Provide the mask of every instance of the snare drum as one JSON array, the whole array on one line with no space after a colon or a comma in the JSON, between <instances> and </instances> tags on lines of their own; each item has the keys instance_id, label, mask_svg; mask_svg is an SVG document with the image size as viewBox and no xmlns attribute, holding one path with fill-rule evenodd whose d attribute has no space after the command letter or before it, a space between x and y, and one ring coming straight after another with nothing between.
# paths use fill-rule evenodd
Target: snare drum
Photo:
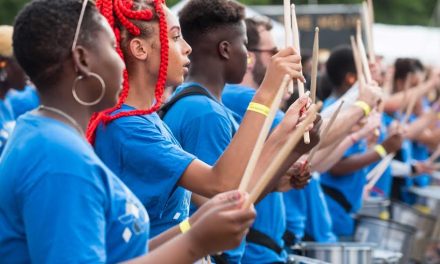
<instances>
[{"instance_id":1,"label":"snare drum","mask_svg":"<svg viewBox=\"0 0 440 264\"><path fill-rule=\"evenodd\" d=\"M398 252L388 251L376 249L373 252L374 264L398 264L401 258L402 258L402 254Z\"/></svg>"},{"instance_id":2,"label":"snare drum","mask_svg":"<svg viewBox=\"0 0 440 264\"><path fill-rule=\"evenodd\" d=\"M287 264L332 264L327 262L326 262L319 260L306 257L302 256L294 255L289 255Z\"/></svg>"},{"instance_id":3,"label":"snare drum","mask_svg":"<svg viewBox=\"0 0 440 264\"><path fill-rule=\"evenodd\" d=\"M421 262L425 258L425 254L427 250L431 240L432 235L434 231L436 220L435 216L424 214L413 208L407 205L400 202L393 202L391 206L391 210L392 220L402 224L406 224L411 226L417 229L415 236L415 241L411 256L415 260Z\"/></svg>"},{"instance_id":4,"label":"snare drum","mask_svg":"<svg viewBox=\"0 0 440 264\"><path fill-rule=\"evenodd\" d=\"M302 243L301 246L304 255L313 259L317 259L331 263L346 264L350 264L354 263L359 264L368 264L372 263L373 257L373 244L369 243L306 243Z\"/></svg>"},{"instance_id":5,"label":"snare drum","mask_svg":"<svg viewBox=\"0 0 440 264\"><path fill-rule=\"evenodd\" d=\"M410 258L411 252L413 245L416 229L410 226L401 224L393 221L385 221L378 218L367 216L357 216L357 225L355 233L355 241L364 242L375 243L379 249L402 253L403 255L400 263L408 263Z\"/></svg>"}]
</instances>

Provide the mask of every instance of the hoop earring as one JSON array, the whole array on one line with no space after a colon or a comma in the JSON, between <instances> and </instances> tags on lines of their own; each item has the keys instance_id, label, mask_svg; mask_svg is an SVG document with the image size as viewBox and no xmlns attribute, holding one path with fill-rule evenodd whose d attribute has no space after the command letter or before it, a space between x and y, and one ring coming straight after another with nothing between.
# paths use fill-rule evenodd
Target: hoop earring
<instances>
[{"instance_id":1,"label":"hoop earring","mask_svg":"<svg viewBox=\"0 0 440 264\"><path fill-rule=\"evenodd\" d=\"M92 73L88 73L90 74L86 77L93 77L97 79L101 85L101 89L102 89L100 96L95 100L91 102L86 102L79 98L79 97L77 94L76 90L78 82L84 79L85 78L81 75L76 78L73 85L72 89L72 93L75 100L80 104L86 106L92 106L98 104L103 98L105 94L106 86L103 79L98 74Z\"/></svg>"}]
</instances>

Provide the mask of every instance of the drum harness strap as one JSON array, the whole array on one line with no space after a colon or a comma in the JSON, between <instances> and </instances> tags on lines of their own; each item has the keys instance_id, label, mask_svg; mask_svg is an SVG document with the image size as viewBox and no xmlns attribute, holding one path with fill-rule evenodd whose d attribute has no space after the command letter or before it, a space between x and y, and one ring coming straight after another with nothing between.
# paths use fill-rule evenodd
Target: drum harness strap
<instances>
[{"instance_id":1,"label":"drum harness strap","mask_svg":"<svg viewBox=\"0 0 440 264\"><path fill-rule=\"evenodd\" d=\"M343 207L347 213L351 213L352 207L351 203L347 200L343 193L335 188L327 186L328 185L321 184L324 193L331 197L333 199Z\"/></svg>"}]
</instances>

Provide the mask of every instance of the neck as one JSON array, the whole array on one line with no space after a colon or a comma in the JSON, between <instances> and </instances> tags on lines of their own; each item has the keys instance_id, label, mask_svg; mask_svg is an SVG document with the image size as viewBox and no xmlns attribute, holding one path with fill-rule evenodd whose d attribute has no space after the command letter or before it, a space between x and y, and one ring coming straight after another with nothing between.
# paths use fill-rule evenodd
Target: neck
<instances>
[{"instance_id":1,"label":"neck","mask_svg":"<svg viewBox=\"0 0 440 264\"><path fill-rule=\"evenodd\" d=\"M200 66L197 66L199 63L192 64L186 82L195 82L199 83L204 87L210 91L220 102L222 93L222 92L226 83L221 67L215 66L214 65L210 66L205 63L200 63Z\"/></svg>"},{"instance_id":2,"label":"neck","mask_svg":"<svg viewBox=\"0 0 440 264\"><path fill-rule=\"evenodd\" d=\"M249 72L251 71L247 71L243 79L243 80L240 85L241 85L255 89L257 89L259 86L254 80L252 73Z\"/></svg>"},{"instance_id":3,"label":"neck","mask_svg":"<svg viewBox=\"0 0 440 264\"><path fill-rule=\"evenodd\" d=\"M155 93L157 77L151 78L146 78L145 73L137 72L138 73L129 74L129 81L130 87L128 96L125 103L137 109L145 110L149 108L153 105L155 98Z\"/></svg>"},{"instance_id":4,"label":"neck","mask_svg":"<svg viewBox=\"0 0 440 264\"><path fill-rule=\"evenodd\" d=\"M7 88L0 84L0 99L3 100L5 99L8 89Z\"/></svg>"},{"instance_id":5,"label":"neck","mask_svg":"<svg viewBox=\"0 0 440 264\"><path fill-rule=\"evenodd\" d=\"M88 123L92 114L90 108L83 106L79 104L74 100L72 96L64 98L62 95L48 96L47 93L41 93L41 105L57 109L63 112L75 120L82 130L81 132L85 132L87 128ZM77 131L77 127L69 120L65 117L59 114L49 111L45 111L42 115L56 119L65 123L73 127Z\"/></svg>"}]
</instances>

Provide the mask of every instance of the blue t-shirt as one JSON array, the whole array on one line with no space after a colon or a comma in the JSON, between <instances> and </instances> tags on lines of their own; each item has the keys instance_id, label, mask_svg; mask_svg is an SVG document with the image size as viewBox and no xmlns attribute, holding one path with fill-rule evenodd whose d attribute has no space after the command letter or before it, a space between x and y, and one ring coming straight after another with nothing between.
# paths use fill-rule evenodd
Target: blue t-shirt
<instances>
[{"instance_id":1,"label":"blue t-shirt","mask_svg":"<svg viewBox=\"0 0 440 264\"><path fill-rule=\"evenodd\" d=\"M326 202L323 191L320 184L320 176L318 173L314 173L309 183L305 188L304 191L307 208L306 213L305 233L311 237L317 242L324 243L330 243L337 242L337 238L333 232L333 228L332 221L330 214L329 209Z\"/></svg>"},{"instance_id":2,"label":"blue t-shirt","mask_svg":"<svg viewBox=\"0 0 440 264\"><path fill-rule=\"evenodd\" d=\"M335 189L342 193L349 203L351 204L352 208L351 212L347 213L341 205L328 195L325 196L332 220L334 233L339 236L351 236L354 231L354 220L351 216L350 213L355 213L361 208L362 202L362 193L366 182L367 166L354 172L345 175L337 176L333 176L330 172L326 172L321 175L321 184ZM356 143L345 152L343 158L347 158L353 155L365 153L367 149L367 145L365 140L361 140ZM325 101L324 105L328 106L335 102L337 98L331 97Z\"/></svg>"},{"instance_id":3,"label":"blue t-shirt","mask_svg":"<svg viewBox=\"0 0 440 264\"><path fill-rule=\"evenodd\" d=\"M326 186L336 189L343 194L352 207L351 213L356 213L361 207L363 190L366 183L366 178L367 166L361 169L345 175L333 176L330 172L326 172L321 175L321 183ZM349 213L347 213L343 207L329 196L325 195L326 199L332 219L334 233L339 236L351 236L354 231L354 220ZM361 140L348 149L344 155L344 159L354 155L364 153L367 149L366 141Z\"/></svg>"},{"instance_id":4,"label":"blue t-shirt","mask_svg":"<svg viewBox=\"0 0 440 264\"><path fill-rule=\"evenodd\" d=\"M305 191L304 189L298 190L294 189L287 192L283 193L283 197L285 205L286 217L286 230L295 235L296 241L291 241L291 243L295 243L299 242L303 239L305 230L307 204Z\"/></svg>"},{"instance_id":5,"label":"blue t-shirt","mask_svg":"<svg viewBox=\"0 0 440 264\"><path fill-rule=\"evenodd\" d=\"M115 263L146 254L148 250L149 219L147 213L139 201L123 183L100 161L89 144L71 127L59 121L29 113L20 118L0 160L0 260L5 263Z\"/></svg>"},{"instance_id":6,"label":"blue t-shirt","mask_svg":"<svg viewBox=\"0 0 440 264\"><path fill-rule=\"evenodd\" d=\"M236 120L237 115L223 105L219 102L204 95L193 95L182 98L169 110L163 119L184 149L209 165L214 165L229 144L238 128L238 124ZM239 263L244 249L244 243L236 249L224 252L227 258L229 263ZM193 86L198 86L205 89L200 84L193 82L183 84L176 89L174 95ZM193 211L197 208L194 204L192 207Z\"/></svg>"},{"instance_id":7,"label":"blue t-shirt","mask_svg":"<svg viewBox=\"0 0 440 264\"><path fill-rule=\"evenodd\" d=\"M1 154L4 148L9 137L13 130L15 125L15 121L10 103L6 100L5 101L1 100L0 101L0 154Z\"/></svg>"},{"instance_id":8,"label":"blue t-shirt","mask_svg":"<svg viewBox=\"0 0 440 264\"><path fill-rule=\"evenodd\" d=\"M257 216L252 227L253 228L269 236L282 248L284 244L282 237L286 229L286 213L282 194L274 192L268 195L261 200L255 207L257 212ZM239 121L243 118L249 104L252 100L257 90L251 88L239 85L233 85L227 84L222 94L222 100L224 105L240 116ZM244 254L242 259L242 263L265 263L282 262L286 260L287 256L286 252L284 251L279 255L275 252L265 247L252 243L247 243ZM272 127L273 128L280 123L284 116L284 112L278 111L273 122ZM294 205L297 206L298 202Z\"/></svg>"},{"instance_id":9,"label":"blue t-shirt","mask_svg":"<svg viewBox=\"0 0 440 264\"><path fill-rule=\"evenodd\" d=\"M377 182L374 187L371 194L374 196L388 198L390 197L391 190L392 184L392 180L391 165L389 165ZM381 144L388 137L387 124L391 124L393 120L388 114L382 113L381 121L380 134L378 140L378 144ZM368 172L375 168L380 161L378 161L368 166Z\"/></svg>"},{"instance_id":10,"label":"blue t-shirt","mask_svg":"<svg viewBox=\"0 0 440 264\"><path fill-rule=\"evenodd\" d=\"M187 218L189 214L190 191L178 186L178 182L186 169L195 157L183 150L168 128L156 113L148 115L123 117L115 120L106 125L100 125L97 131L95 145L95 151L103 161L137 196L148 211L151 219L151 236L153 237L178 224ZM121 109L111 114L133 110L131 106L123 105Z\"/></svg>"},{"instance_id":11,"label":"blue t-shirt","mask_svg":"<svg viewBox=\"0 0 440 264\"><path fill-rule=\"evenodd\" d=\"M38 94L35 88L31 85L27 85L24 90L18 91L13 89L9 90L6 96L6 100L11 104L15 119L21 115L27 112L36 108L40 103Z\"/></svg>"}]
</instances>

